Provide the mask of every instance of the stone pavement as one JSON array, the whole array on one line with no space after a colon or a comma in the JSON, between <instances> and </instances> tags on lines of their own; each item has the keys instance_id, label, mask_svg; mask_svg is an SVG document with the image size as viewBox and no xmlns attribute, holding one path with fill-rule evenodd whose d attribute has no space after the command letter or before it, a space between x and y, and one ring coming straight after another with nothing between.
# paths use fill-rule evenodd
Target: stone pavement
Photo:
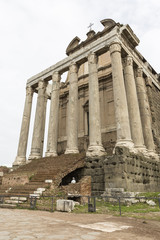
<instances>
[{"instance_id":1,"label":"stone pavement","mask_svg":"<svg viewBox=\"0 0 160 240\"><path fill-rule=\"evenodd\" d=\"M53 213L40 211L23 210L11 209L0 209L0 240L31 240L29 239L37 240L81 240L111 240L134 239L138 240L143 239L150 240L156 239L160 239L160 234L157 230L158 228L158 224L153 226L152 224L148 225L142 223L142 220L128 219L127 218L113 217L108 215L90 214L84 214L62 213L57 212Z\"/></svg>"}]
</instances>

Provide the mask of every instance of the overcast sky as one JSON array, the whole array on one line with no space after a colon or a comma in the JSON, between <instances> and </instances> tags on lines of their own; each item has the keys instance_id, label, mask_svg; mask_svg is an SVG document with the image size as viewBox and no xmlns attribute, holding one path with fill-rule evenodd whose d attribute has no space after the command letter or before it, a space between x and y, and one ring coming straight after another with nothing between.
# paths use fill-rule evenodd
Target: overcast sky
<instances>
[{"instance_id":1,"label":"overcast sky","mask_svg":"<svg viewBox=\"0 0 160 240\"><path fill-rule=\"evenodd\" d=\"M159 58L160 54L160 0L0 0L0 92L0 166L3 165L11 166L16 156L24 104L25 98L25 87L27 79L66 57L65 52L66 48L71 40L77 35L81 40L85 40L89 23L94 23L93 28L96 32L103 30L103 26L100 24L100 20L107 18L111 18L123 24L129 24L135 33L139 37L140 41L138 49L141 53L158 73L160 72L160 62ZM32 129L29 136L28 155L30 150ZM33 125L34 117L34 113L32 113L31 125ZM34 98L33 110L36 102Z\"/></svg>"}]
</instances>

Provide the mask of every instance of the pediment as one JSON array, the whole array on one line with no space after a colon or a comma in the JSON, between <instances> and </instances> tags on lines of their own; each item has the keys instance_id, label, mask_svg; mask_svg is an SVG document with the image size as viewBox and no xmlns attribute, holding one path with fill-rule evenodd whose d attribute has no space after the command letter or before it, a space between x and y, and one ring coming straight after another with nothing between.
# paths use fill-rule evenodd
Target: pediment
<instances>
[{"instance_id":1,"label":"pediment","mask_svg":"<svg viewBox=\"0 0 160 240\"><path fill-rule=\"evenodd\" d=\"M66 50L66 54L69 55L70 51L76 47L76 45L77 47L80 41L80 38L76 36L69 44Z\"/></svg>"},{"instance_id":2,"label":"pediment","mask_svg":"<svg viewBox=\"0 0 160 240\"><path fill-rule=\"evenodd\" d=\"M105 19L100 21L101 23L105 28L106 29L110 29L108 28L112 27L116 25L116 22L114 20L110 19Z\"/></svg>"}]
</instances>

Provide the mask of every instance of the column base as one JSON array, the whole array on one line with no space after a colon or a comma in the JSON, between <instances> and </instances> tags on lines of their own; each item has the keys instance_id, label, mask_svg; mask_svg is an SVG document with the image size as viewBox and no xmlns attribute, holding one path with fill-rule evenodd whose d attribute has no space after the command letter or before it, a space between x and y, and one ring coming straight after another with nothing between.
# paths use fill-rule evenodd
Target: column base
<instances>
[{"instance_id":1,"label":"column base","mask_svg":"<svg viewBox=\"0 0 160 240\"><path fill-rule=\"evenodd\" d=\"M102 145L95 145L97 146L90 145L88 148L87 153L86 151L86 156L89 157L95 157L107 155L106 151L105 150Z\"/></svg>"},{"instance_id":2,"label":"column base","mask_svg":"<svg viewBox=\"0 0 160 240\"><path fill-rule=\"evenodd\" d=\"M146 153L146 157L153 158L157 160L158 161L160 161L160 159L159 155L152 150L147 150Z\"/></svg>"},{"instance_id":3,"label":"column base","mask_svg":"<svg viewBox=\"0 0 160 240\"><path fill-rule=\"evenodd\" d=\"M126 147L130 149L134 148L134 144L132 140L130 138L129 140L125 139L121 139L117 141L115 147L120 147L121 146Z\"/></svg>"},{"instance_id":4,"label":"column base","mask_svg":"<svg viewBox=\"0 0 160 240\"><path fill-rule=\"evenodd\" d=\"M45 153L45 157L54 157L58 156L56 151L51 152L49 151Z\"/></svg>"},{"instance_id":5,"label":"column base","mask_svg":"<svg viewBox=\"0 0 160 240\"><path fill-rule=\"evenodd\" d=\"M21 156L17 156L15 160L12 165L14 167L24 165L26 164L26 157Z\"/></svg>"},{"instance_id":6,"label":"column base","mask_svg":"<svg viewBox=\"0 0 160 240\"><path fill-rule=\"evenodd\" d=\"M134 144L132 140L130 139L131 140L121 139L119 140L118 140L116 144L114 150L113 148L113 153L114 155L116 151L116 147L124 147L128 148L129 152L134 153L136 154L138 151L134 146Z\"/></svg>"},{"instance_id":7,"label":"column base","mask_svg":"<svg viewBox=\"0 0 160 240\"><path fill-rule=\"evenodd\" d=\"M136 148L137 152L142 153L144 156L147 152L147 150L145 146L144 145L140 146L141 145L137 146L135 144L135 150Z\"/></svg>"},{"instance_id":8,"label":"column base","mask_svg":"<svg viewBox=\"0 0 160 240\"><path fill-rule=\"evenodd\" d=\"M65 153L63 154L78 154L79 152L79 150L77 149L66 149Z\"/></svg>"},{"instance_id":9,"label":"column base","mask_svg":"<svg viewBox=\"0 0 160 240\"><path fill-rule=\"evenodd\" d=\"M30 155L28 158L28 162L30 162L31 160L38 159L39 159L43 156L37 155Z\"/></svg>"}]
</instances>

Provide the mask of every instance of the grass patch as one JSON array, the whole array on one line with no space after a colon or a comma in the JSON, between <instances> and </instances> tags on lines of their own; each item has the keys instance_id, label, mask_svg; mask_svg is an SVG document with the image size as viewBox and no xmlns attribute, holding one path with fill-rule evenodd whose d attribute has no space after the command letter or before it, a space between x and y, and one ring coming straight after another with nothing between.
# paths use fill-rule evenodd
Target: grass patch
<instances>
[{"instance_id":1,"label":"grass patch","mask_svg":"<svg viewBox=\"0 0 160 240\"><path fill-rule=\"evenodd\" d=\"M156 216L156 220L159 220L160 222L160 209L157 202L156 206L151 206L146 203L135 203L137 204L127 205L121 204L121 215L124 216L133 217L144 218L143 214L150 214L150 220L152 217L152 213L159 213L159 216ZM96 212L94 213L101 214L109 214L116 215L116 216L120 214L119 207L118 203L110 203L103 200L101 200L97 199L96 204ZM76 213L88 213L88 204L86 204L82 205L76 206L73 212Z\"/></svg>"}]
</instances>

